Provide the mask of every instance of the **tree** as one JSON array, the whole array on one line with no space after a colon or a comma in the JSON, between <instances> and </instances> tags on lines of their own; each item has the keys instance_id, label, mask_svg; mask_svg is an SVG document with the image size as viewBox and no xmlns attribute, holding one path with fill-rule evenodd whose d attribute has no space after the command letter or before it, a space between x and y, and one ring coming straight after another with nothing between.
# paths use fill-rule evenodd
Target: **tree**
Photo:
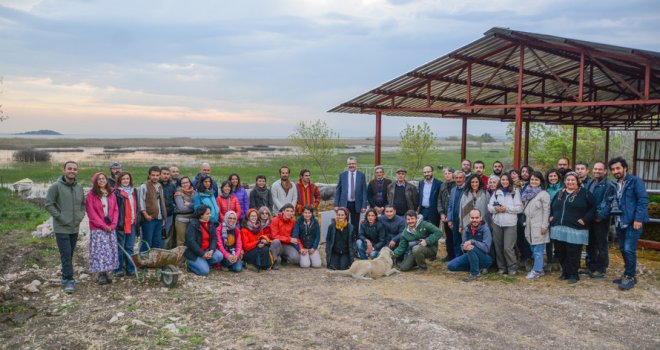
<instances>
[{"instance_id":1,"label":"tree","mask_svg":"<svg viewBox=\"0 0 660 350\"><path fill-rule=\"evenodd\" d=\"M324 182L328 183L327 173L336 159L337 152L337 148L343 146L339 140L339 134L329 127L325 121L319 119L314 121L301 121L294 130L289 139L292 144L297 147L302 154L314 162L319 168L323 177Z\"/></svg>"},{"instance_id":2,"label":"tree","mask_svg":"<svg viewBox=\"0 0 660 350\"><path fill-rule=\"evenodd\" d=\"M573 126L552 126L539 123L530 123L530 138L529 147L530 165L544 169L548 169L555 166L557 161L561 157L570 157L572 153L572 144ZM597 161L604 161L605 146L604 142L605 138L605 131L600 129L583 127L578 129L577 140L577 157L576 161L584 161L591 164ZM623 141L623 136L619 133L614 132L610 134L610 145L611 155L621 149L621 145ZM507 136L513 139L514 133L514 127L511 123L507 129ZM513 144L511 150L513 153Z\"/></svg>"},{"instance_id":3,"label":"tree","mask_svg":"<svg viewBox=\"0 0 660 350\"><path fill-rule=\"evenodd\" d=\"M429 125L425 121L423 124L414 126L407 124L405 129L400 132L400 152L403 162L403 163L414 180L415 175L419 174L427 156L432 149L436 138Z\"/></svg>"}]
</instances>

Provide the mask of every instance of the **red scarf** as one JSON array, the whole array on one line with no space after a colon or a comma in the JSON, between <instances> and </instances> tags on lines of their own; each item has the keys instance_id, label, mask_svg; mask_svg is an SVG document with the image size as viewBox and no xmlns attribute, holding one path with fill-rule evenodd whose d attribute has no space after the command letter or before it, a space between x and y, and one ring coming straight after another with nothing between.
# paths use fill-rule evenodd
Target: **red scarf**
<instances>
[{"instance_id":1,"label":"red scarf","mask_svg":"<svg viewBox=\"0 0 660 350\"><path fill-rule=\"evenodd\" d=\"M202 233L202 243L201 248L204 252L205 251L209 248L210 244L209 226L209 222L200 222L200 225Z\"/></svg>"},{"instance_id":2,"label":"red scarf","mask_svg":"<svg viewBox=\"0 0 660 350\"><path fill-rule=\"evenodd\" d=\"M125 234L128 235L132 233L132 225L137 217L137 208L131 208L130 200L127 193L120 189L120 194L124 199L125 204L124 209L124 225L123 229Z\"/></svg>"},{"instance_id":3,"label":"red scarf","mask_svg":"<svg viewBox=\"0 0 660 350\"><path fill-rule=\"evenodd\" d=\"M478 226L476 227L475 227L471 225L470 226L473 238L475 236L476 236Z\"/></svg>"}]
</instances>

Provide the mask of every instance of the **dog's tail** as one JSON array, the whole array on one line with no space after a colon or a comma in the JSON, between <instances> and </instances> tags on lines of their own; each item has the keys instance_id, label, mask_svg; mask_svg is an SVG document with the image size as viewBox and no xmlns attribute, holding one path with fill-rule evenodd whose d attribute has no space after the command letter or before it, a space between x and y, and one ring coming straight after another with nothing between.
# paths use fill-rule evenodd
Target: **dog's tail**
<instances>
[{"instance_id":1,"label":"dog's tail","mask_svg":"<svg viewBox=\"0 0 660 350\"><path fill-rule=\"evenodd\" d=\"M327 269L326 272L330 274L337 275L347 276L351 276L353 274L349 271L351 270L333 270Z\"/></svg>"}]
</instances>

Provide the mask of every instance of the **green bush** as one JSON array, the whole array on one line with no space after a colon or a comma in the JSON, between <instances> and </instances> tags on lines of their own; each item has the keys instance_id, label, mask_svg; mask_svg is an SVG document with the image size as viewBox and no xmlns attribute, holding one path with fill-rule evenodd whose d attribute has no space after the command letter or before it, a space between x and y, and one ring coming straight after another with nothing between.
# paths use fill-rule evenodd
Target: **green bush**
<instances>
[{"instance_id":1,"label":"green bush","mask_svg":"<svg viewBox=\"0 0 660 350\"><path fill-rule=\"evenodd\" d=\"M13 153L13 157L14 161L27 163L36 162L46 162L50 161L51 157L51 153L41 150L26 149L22 150L18 150Z\"/></svg>"}]
</instances>

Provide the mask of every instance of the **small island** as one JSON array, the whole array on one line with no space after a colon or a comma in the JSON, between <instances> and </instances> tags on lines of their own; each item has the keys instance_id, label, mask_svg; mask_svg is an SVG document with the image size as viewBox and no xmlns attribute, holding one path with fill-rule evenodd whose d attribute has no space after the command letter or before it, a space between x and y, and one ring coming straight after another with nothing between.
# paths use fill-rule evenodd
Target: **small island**
<instances>
[{"instance_id":1,"label":"small island","mask_svg":"<svg viewBox=\"0 0 660 350\"><path fill-rule=\"evenodd\" d=\"M12 135L62 135L61 133L51 130L40 130L36 131L29 131L21 133L15 133Z\"/></svg>"}]
</instances>

